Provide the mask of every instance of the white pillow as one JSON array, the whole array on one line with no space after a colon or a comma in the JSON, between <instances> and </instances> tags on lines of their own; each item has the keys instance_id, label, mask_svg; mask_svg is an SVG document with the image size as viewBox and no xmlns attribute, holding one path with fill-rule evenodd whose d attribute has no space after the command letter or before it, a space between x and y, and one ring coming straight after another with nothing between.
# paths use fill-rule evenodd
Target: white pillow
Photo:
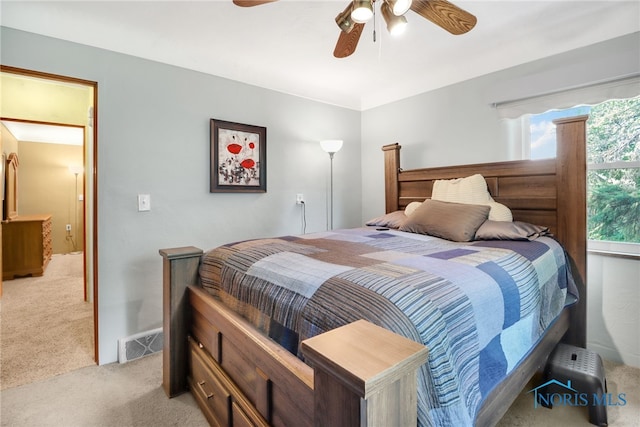
<instances>
[{"instance_id":1,"label":"white pillow","mask_svg":"<svg viewBox=\"0 0 640 427\"><path fill-rule=\"evenodd\" d=\"M469 204L486 205L490 206L489 219L495 221L513 221L512 213L508 207L494 201L490 194L484 177L480 174L476 174L468 177L445 180L435 180L432 191L432 199L448 202Z\"/></svg>"},{"instance_id":2,"label":"white pillow","mask_svg":"<svg viewBox=\"0 0 640 427\"><path fill-rule=\"evenodd\" d=\"M423 202L412 202L408 204L405 209L404 212L406 216L410 216L422 203Z\"/></svg>"},{"instance_id":3,"label":"white pillow","mask_svg":"<svg viewBox=\"0 0 640 427\"><path fill-rule=\"evenodd\" d=\"M494 201L485 204L490 205L490 211L488 219L495 221L511 222L513 219L512 213L508 207L504 205Z\"/></svg>"},{"instance_id":4,"label":"white pillow","mask_svg":"<svg viewBox=\"0 0 640 427\"><path fill-rule=\"evenodd\" d=\"M486 204L492 201L491 197L488 191L486 182L484 178L481 174L476 174L468 177L445 180L435 180L432 192L432 199L448 202L472 204Z\"/></svg>"}]
</instances>

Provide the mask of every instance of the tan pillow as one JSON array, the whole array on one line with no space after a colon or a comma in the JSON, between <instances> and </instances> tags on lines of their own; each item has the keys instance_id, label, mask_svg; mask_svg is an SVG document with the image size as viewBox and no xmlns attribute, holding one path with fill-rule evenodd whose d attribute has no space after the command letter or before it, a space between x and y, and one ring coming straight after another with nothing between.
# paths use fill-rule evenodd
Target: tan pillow
<instances>
[{"instance_id":1,"label":"tan pillow","mask_svg":"<svg viewBox=\"0 0 640 427\"><path fill-rule=\"evenodd\" d=\"M510 222L506 222L487 220L480 226L476 232L475 240L534 240L541 236L550 234L548 227L540 226L518 221Z\"/></svg>"},{"instance_id":2,"label":"tan pillow","mask_svg":"<svg viewBox=\"0 0 640 427\"><path fill-rule=\"evenodd\" d=\"M372 226L385 227L390 228L397 229L406 221L407 217L403 210L399 210L372 219L366 222L366 226Z\"/></svg>"},{"instance_id":3,"label":"tan pillow","mask_svg":"<svg viewBox=\"0 0 640 427\"><path fill-rule=\"evenodd\" d=\"M478 228L486 221L490 210L489 206L445 202L429 199L424 202L415 211L400 227L399 230L404 231L435 236L454 241L466 242L474 239Z\"/></svg>"}]
</instances>

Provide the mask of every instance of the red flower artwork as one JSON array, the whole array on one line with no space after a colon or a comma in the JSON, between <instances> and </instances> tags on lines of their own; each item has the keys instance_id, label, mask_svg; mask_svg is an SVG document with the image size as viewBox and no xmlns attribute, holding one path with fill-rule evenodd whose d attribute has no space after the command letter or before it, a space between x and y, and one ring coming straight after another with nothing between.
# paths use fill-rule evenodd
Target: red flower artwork
<instances>
[{"instance_id":1,"label":"red flower artwork","mask_svg":"<svg viewBox=\"0 0 640 427\"><path fill-rule=\"evenodd\" d=\"M242 167L243 167L246 169L250 169L254 167L255 165L255 164L254 160L250 159L245 159L240 163Z\"/></svg>"},{"instance_id":2,"label":"red flower artwork","mask_svg":"<svg viewBox=\"0 0 640 427\"><path fill-rule=\"evenodd\" d=\"M234 143L227 145L227 149L230 153L234 154L238 154L242 150L242 146L238 144Z\"/></svg>"}]
</instances>

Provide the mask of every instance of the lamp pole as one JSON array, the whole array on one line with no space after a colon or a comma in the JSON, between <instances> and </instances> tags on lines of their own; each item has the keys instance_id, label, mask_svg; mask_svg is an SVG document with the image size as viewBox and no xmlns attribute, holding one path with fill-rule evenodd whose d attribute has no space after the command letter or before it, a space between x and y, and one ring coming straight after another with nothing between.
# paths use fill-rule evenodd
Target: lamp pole
<instances>
[{"instance_id":1,"label":"lamp pole","mask_svg":"<svg viewBox=\"0 0 640 427\"><path fill-rule=\"evenodd\" d=\"M333 188L333 160L335 152L329 152L330 160L330 229L333 230L333 207L334 203Z\"/></svg>"},{"instance_id":2,"label":"lamp pole","mask_svg":"<svg viewBox=\"0 0 640 427\"><path fill-rule=\"evenodd\" d=\"M324 151L328 153L330 158L330 197L329 228L333 231L333 208L334 204L333 187L333 162L334 154L342 148L343 142L342 140L326 140L320 142L321 147Z\"/></svg>"}]
</instances>

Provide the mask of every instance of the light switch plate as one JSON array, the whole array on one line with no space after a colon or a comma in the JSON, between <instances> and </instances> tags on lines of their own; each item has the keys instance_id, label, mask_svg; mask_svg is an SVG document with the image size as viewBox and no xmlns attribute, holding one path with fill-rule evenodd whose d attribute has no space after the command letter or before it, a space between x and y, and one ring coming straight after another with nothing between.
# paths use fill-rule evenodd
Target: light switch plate
<instances>
[{"instance_id":1,"label":"light switch plate","mask_svg":"<svg viewBox=\"0 0 640 427\"><path fill-rule=\"evenodd\" d=\"M150 195L148 194L138 194L138 211L142 212L143 211L149 211L151 210L150 201Z\"/></svg>"}]
</instances>

